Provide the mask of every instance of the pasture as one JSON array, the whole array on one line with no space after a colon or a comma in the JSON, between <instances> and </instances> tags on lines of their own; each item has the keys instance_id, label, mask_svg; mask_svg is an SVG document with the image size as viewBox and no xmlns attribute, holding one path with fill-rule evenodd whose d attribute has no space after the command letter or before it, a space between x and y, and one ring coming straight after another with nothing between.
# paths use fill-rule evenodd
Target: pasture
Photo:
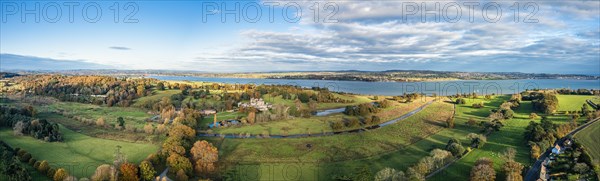
<instances>
[{"instance_id":1,"label":"pasture","mask_svg":"<svg viewBox=\"0 0 600 181\"><path fill-rule=\"evenodd\" d=\"M435 135L444 129L444 122L453 114L453 105L442 102L435 102L423 110L400 122L378 129L357 133L347 133L333 136L298 138L273 139L268 138L262 139L224 139L212 138L211 141L219 145L220 155L224 163L236 163L241 170L252 169L257 172L264 172L268 169L274 169L273 174L262 175L261 179L283 179L278 169L286 169L286 165L290 165L301 170L302 176L297 179L331 179L331 173L340 174L348 174L355 170L330 170L339 166L345 166L352 167L364 163L372 163L375 158L379 161L387 160L381 164L393 165L401 162L406 166L417 161L423 156L428 155L428 150L435 145L445 144L448 138L444 135L429 139L430 135ZM413 153L416 155L408 155Z\"/></svg>"},{"instance_id":2,"label":"pasture","mask_svg":"<svg viewBox=\"0 0 600 181\"><path fill-rule=\"evenodd\" d=\"M582 107L583 104L587 104L585 100L590 99L592 100L597 99L597 96L589 95L557 95L558 100L559 102L559 106L557 111L580 111Z\"/></svg>"},{"instance_id":3,"label":"pasture","mask_svg":"<svg viewBox=\"0 0 600 181\"><path fill-rule=\"evenodd\" d=\"M0 129L0 139L13 147L18 147L24 149L30 153L38 160L47 160L52 167L64 167L70 174L79 178L84 177L88 177L92 175L96 167L102 164L111 164L114 159L114 154L117 146L121 146L121 152L125 154L129 162L139 163L151 153L158 151L158 145L148 144L132 143L120 141L109 140L91 137L70 130L61 125L60 129L65 142L46 142L27 136L14 136L11 129Z\"/></svg>"},{"instance_id":4,"label":"pasture","mask_svg":"<svg viewBox=\"0 0 600 181\"><path fill-rule=\"evenodd\" d=\"M528 115L533 111L531 101L522 101L520 106L515 111L514 118L503 121L504 125L499 132L492 132L487 138L488 142L480 149L475 149L458 161L439 173L430 178L430 180L468 180L471 169L477 159L481 157L488 157L494 161L494 167L497 174L496 179L504 179L505 175L501 170L501 166L505 163L500 154L509 147L515 148L517 152L515 160L521 163L526 167L534 161L529 158L529 153L530 149L524 139L524 132L530 121L538 121L541 119L539 118L531 120ZM556 115L554 116L548 116L549 119L553 120L555 124L561 124L569 122L571 120L565 115ZM458 108L457 108L457 113L462 111ZM541 116L543 114L538 112L537 114ZM559 100L559 104L563 104ZM583 122L583 119L578 120Z\"/></svg>"},{"instance_id":5,"label":"pasture","mask_svg":"<svg viewBox=\"0 0 600 181\"><path fill-rule=\"evenodd\" d=\"M138 128L142 128L146 124L146 120L152 117L154 115L149 114L145 111L141 109L132 107L110 107L87 104L72 102L57 102L49 105L36 106L37 112L49 112L61 114L67 117L75 119L80 121L83 120L88 120L94 122L99 118L103 118L107 124L117 124L117 119L121 116L124 120L126 125L132 125Z\"/></svg>"},{"instance_id":6,"label":"pasture","mask_svg":"<svg viewBox=\"0 0 600 181\"><path fill-rule=\"evenodd\" d=\"M593 124L577 133L575 137L586 149L595 161L596 160L600 160L600 141L597 139L600 138L600 121L594 123Z\"/></svg>"}]
</instances>

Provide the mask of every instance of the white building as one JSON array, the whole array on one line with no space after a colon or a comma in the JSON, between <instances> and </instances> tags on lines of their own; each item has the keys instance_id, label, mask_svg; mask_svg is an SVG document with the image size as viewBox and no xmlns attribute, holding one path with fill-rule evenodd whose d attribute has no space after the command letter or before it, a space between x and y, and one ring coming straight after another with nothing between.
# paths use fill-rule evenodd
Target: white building
<instances>
[{"instance_id":1,"label":"white building","mask_svg":"<svg viewBox=\"0 0 600 181\"><path fill-rule=\"evenodd\" d=\"M560 147L557 143L553 149L552 148L552 153L555 154L561 154L563 151L561 147L561 145Z\"/></svg>"},{"instance_id":2,"label":"white building","mask_svg":"<svg viewBox=\"0 0 600 181\"><path fill-rule=\"evenodd\" d=\"M252 107L257 108L255 109L265 112L263 111L268 111L271 107L272 109L272 105L265 102L264 101L262 98L257 99L253 98L251 98L249 103L244 103L240 102L238 103L238 107L242 108Z\"/></svg>"}]
</instances>

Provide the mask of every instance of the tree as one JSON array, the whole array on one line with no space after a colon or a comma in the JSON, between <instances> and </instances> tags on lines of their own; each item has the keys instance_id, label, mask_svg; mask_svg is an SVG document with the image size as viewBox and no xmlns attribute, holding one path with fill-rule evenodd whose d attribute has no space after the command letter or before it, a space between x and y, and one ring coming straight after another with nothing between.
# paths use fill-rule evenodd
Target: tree
<instances>
[{"instance_id":1,"label":"tree","mask_svg":"<svg viewBox=\"0 0 600 181\"><path fill-rule=\"evenodd\" d=\"M469 145L473 148L479 148L483 147L483 145L487 142L487 138L483 135L474 133L470 133L466 136L471 140L471 145Z\"/></svg>"},{"instance_id":2,"label":"tree","mask_svg":"<svg viewBox=\"0 0 600 181\"><path fill-rule=\"evenodd\" d=\"M459 140L455 138L451 138L448 142L445 148L445 150L447 150L449 151L456 157L462 156L465 150L463 146L461 144Z\"/></svg>"},{"instance_id":3,"label":"tree","mask_svg":"<svg viewBox=\"0 0 600 181\"><path fill-rule=\"evenodd\" d=\"M541 150L539 146L537 144L533 143L532 145L531 143L531 147L530 154L532 159L538 159L541 155Z\"/></svg>"},{"instance_id":4,"label":"tree","mask_svg":"<svg viewBox=\"0 0 600 181\"><path fill-rule=\"evenodd\" d=\"M504 151L502 155L505 160L507 161L514 160L514 159L516 155L516 150L514 148L510 147L508 148Z\"/></svg>"},{"instance_id":5,"label":"tree","mask_svg":"<svg viewBox=\"0 0 600 181\"><path fill-rule=\"evenodd\" d=\"M425 177L420 173L413 168L411 167L407 169L407 173L406 174L408 178L408 180L415 181L425 181Z\"/></svg>"},{"instance_id":6,"label":"tree","mask_svg":"<svg viewBox=\"0 0 600 181\"><path fill-rule=\"evenodd\" d=\"M145 125L143 129L144 129L145 133L149 134L153 134L154 130L153 126L152 125L148 123L148 124Z\"/></svg>"},{"instance_id":7,"label":"tree","mask_svg":"<svg viewBox=\"0 0 600 181\"><path fill-rule=\"evenodd\" d=\"M56 169L51 167L50 167L47 172L46 175L47 176L50 178L53 178L56 172Z\"/></svg>"},{"instance_id":8,"label":"tree","mask_svg":"<svg viewBox=\"0 0 600 181\"><path fill-rule=\"evenodd\" d=\"M456 99L456 104L466 104L466 102L464 98L460 98Z\"/></svg>"},{"instance_id":9,"label":"tree","mask_svg":"<svg viewBox=\"0 0 600 181\"><path fill-rule=\"evenodd\" d=\"M53 177L53 180L56 181L62 181L64 180L69 176L67 172L64 168L59 168L55 173Z\"/></svg>"},{"instance_id":10,"label":"tree","mask_svg":"<svg viewBox=\"0 0 600 181\"><path fill-rule=\"evenodd\" d=\"M92 181L99 181L110 180L114 180L116 179L114 173L114 168L107 164L103 164L103 165L98 166L95 171L91 178Z\"/></svg>"},{"instance_id":11,"label":"tree","mask_svg":"<svg viewBox=\"0 0 600 181\"><path fill-rule=\"evenodd\" d=\"M210 174L214 172L215 170L215 164L218 160L218 151L216 147L204 140L200 141L196 141L193 146L190 150L192 157L193 160L195 160L195 167L194 167L197 174Z\"/></svg>"},{"instance_id":12,"label":"tree","mask_svg":"<svg viewBox=\"0 0 600 181\"><path fill-rule=\"evenodd\" d=\"M156 89L159 90L165 90L165 87L163 82L158 82L160 83L157 83Z\"/></svg>"},{"instance_id":13,"label":"tree","mask_svg":"<svg viewBox=\"0 0 600 181\"><path fill-rule=\"evenodd\" d=\"M446 120L446 124L447 128L454 128L455 124L455 121L453 116L451 117Z\"/></svg>"},{"instance_id":14,"label":"tree","mask_svg":"<svg viewBox=\"0 0 600 181\"><path fill-rule=\"evenodd\" d=\"M489 158L485 157L480 157L482 158L478 158L475 162L474 166L481 165L486 165L492 167L493 167L493 160Z\"/></svg>"},{"instance_id":15,"label":"tree","mask_svg":"<svg viewBox=\"0 0 600 181\"><path fill-rule=\"evenodd\" d=\"M488 158L482 157L477 160L474 166L471 171L470 176L470 180L473 181L494 181L496 176L495 170L494 170L493 166L493 162Z\"/></svg>"},{"instance_id":16,"label":"tree","mask_svg":"<svg viewBox=\"0 0 600 181\"><path fill-rule=\"evenodd\" d=\"M578 173L583 174L588 171L589 171L589 166L585 163L576 163L573 167L573 171L577 172Z\"/></svg>"},{"instance_id":17,"label":"tree","mask_svg":"<svg viewBox=\"0 0 600 181\"><path fill-rule=\"evenodd\" d=\"M511 109L504 109L501 111L504 116L504 119L510 119L514 117L514 111Z\"/></svg>"},{"instance_id":18,"label":"tree","mask_svg":"<svg viewBox=\"0 0 600 181\"><path fill-rule=\"evenodd\" d=\"M138 168L135 164L129 163L124 163L123 165L122 163L119 170L121 175L120 174L119 180L126 181L138 181L139 179L137 174L138 172Z\"/></svg>"},{"instance_id":19,"label":"tree","mask_svg":"<svg viewBox=\"0 0 600 181\"><path fill-rule=\"evenodd\" d=\"M531 119L535 119L539 116L537 114L532 112L531 114L530 112L529 118Z\"/></svg>"},{"instance_id":20,"label":"tree","mask_svg":"<svg viewBox=\"0 0 600 181\"><path fill-rule=\"evenodd\" d=\"M97 126L101 127L105 126L105 121L103 117L101 117L97 119L96 124Z\"/></svg>"},{"instance_id":21,"label":"tree","mask_svg":"<svg viewBox=\"0 0 600 181\"><path fill-rule=\"evenodd\" d=\"M582 105L581 112L583 115L584 116L586 116L591 112L587 103L585 103Z\"/></svg>"},{"instance_id":22,"label":"tree","mask_svg":"<svg viewBox=\"0 0 600 181\"><path fill-rule=\"evenodd\" d=\"M25 125L23 121L20 121L16 123L13 128L13 134L16 136L23 136L23 132Z\"/></svg>"},{"instance_id":23,"label":"tree","mask_svg":"<svg viewBox=\"0 0 600 181\"><path fill-rule=\"evenodd\" d=\"M189 178L188 177L183 169L179 169L181 170L177 171L176 178L177 181L188 181Z\"/></svg>"},{"instance_id":24,"label":"tree","mask_svg":"<svg viewBox=\"0 0 600 181\"><path fill-rule=\"evenodd\" d=\"M152 164L148 161L142 161L140 165L141 179L145 181L152 181L156 172Z\"/></svg>"},{"instance_id":25,"label":"tree","mask_svg":"<svg viewBox=\"0 0 600 181\"><path fill-rule=\"evenodd\" d=\"M189 173L191 173L192 169L192 164L189 159L178 154L171 154L167 159L167 165L169 166L170 170L172 173L176 171L174 170L180 171L178 170L183 170L186 174Z\"/></svg>"},{"instance_id":26,"label":"tree","mask_svg":"<svg viewBox=\"0 0 600 181\"><path fill-rule=\"evenodd\" d=\"M383 169L376 173L374 180L377 181L400 181L407 180L405 175L404 172L395 170L396 169L386 167L386 168Z\"/></svg>"},{"instance_id":27,"label":"tree","mask_svg":"<svg viewBox=\"0 0 600 181\"><path fill-rule=\"evenodd\" d=\"M248 113L247 120L249 124L254 124L255 122L256 117L256 113L254 109L252 108L251 107Z\"/></svg>"},{"instance_id":28,"label":"tree","mask_svg":"<svg viewBox=\"0 0 600 181\"><path fill-rule=\"evenodd\" d=\"M453 143L450 145L449 146L447 150L451 152L455 157L460 157L465 152L465 148L461 145L457 143Z\"/></svg>"},{"instance_id":29,"label":"tree","mask_svg":"<svg viewBox=\"0 0 600 181\"><path fill-rule=\"evenodd\" d=\"M125 122L123 117L119 117L117 118L118 126L123 127L124 127Z\"/></svg>"},{"instance_id":30,"label":"tree","mask_svg":"<svg viewBox=\"0 0 600 181\"><path fill-rule=\"evenodd\" d=\"M47 161L45 160L41 161L41 162L38 168L39 169L37 170L43 174L45 174L49 168L49 165Z\"/></svg>"},{"instance_id":31,"label":"tree","mask_svg":"<svg viewBox=\"0 0 600 181\"><path fill-rule=\"evenodd\" d=\"M524 167L522 164L513 160L507 160L509 161L505 162L502 169L506 174L506 180L509 181L522 181L523 179L522 175L521 174Z\"/></svg>"},{"instance_id":32,"label":"tree","mask_svg":"<svg viewBox=\"0 0 600 181\"><path fill-rule=\"evenodd\" d=\"M166 130L166 126L163 124L158 124L156 129L155 132L155 133L160 134L164 133Z\"/></svg>"}]
</instances>

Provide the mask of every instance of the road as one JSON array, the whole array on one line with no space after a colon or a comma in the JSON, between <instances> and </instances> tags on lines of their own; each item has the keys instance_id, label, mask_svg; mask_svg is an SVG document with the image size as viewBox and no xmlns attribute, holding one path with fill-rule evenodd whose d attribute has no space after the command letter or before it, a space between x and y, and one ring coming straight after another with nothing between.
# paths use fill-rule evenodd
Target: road
<instances>
[{"instance_id":1,"label":"road","mask_svg":"<svg viewBox=\"0 0 600 181\"><path fill-rule=\"evenodd\" d=\"M541 165L543 161L544 160L549 156L553 147L552 147L548 149L538 158L534 164L531 169L530 168L524 178L525 181L534 181L538 179L539 178L540 170ZM556 141L555 144L560 144L561 146L566 139L566 138L570 136L575 134L581 130L587 127L597 121L600 120L600 117L582 125L572 131L564 137Z\"/></svg>"},{"instance_id":2,"label":"road","mask_svg":"<svg viewBox=\"0 0 600 181\"><path fill-rule=\"evenodd\" d=\"M162 172L161 173L159 176L159 180L158 178L159 181L163 181L163 178L166 178L167 181L172 181L171 179L167 177L167 174L169 169L168 167Z\"/></svg>"}]
</instances>

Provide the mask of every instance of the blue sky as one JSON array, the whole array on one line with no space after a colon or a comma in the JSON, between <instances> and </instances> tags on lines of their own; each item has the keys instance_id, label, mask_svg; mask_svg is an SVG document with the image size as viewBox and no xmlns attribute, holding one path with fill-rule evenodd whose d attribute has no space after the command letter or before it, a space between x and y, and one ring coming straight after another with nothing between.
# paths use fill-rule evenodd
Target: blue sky
<instances>
[{"instance_id":1,"label":"blue sky","mask_svg":"<svg viewBox=\"0 0 600 181\"><path fill-rule=\"evenodd\" d=\"M192 70L214 72L238 72L300 70L369 70L416 69L462 71L503 71L596 74L600 74L600 1L534 1L530 4L519 2L519 20L515 22L515 1L482 2L474 1L426 1L425 5L418 1L387 1L225 1L138 1L130 4L126 1L86 1L74 6L73 22L69 22L69 9L63 1L1 1L0 52L7 62L7 55L64 61L77 61L100 64L122 69L159 69ZM431 13L422 20L421 9L435 9L435 3L449 11L435 11L441 21L436 22ZM226 9L233 9L239 3L238 13L241 21L235 22L233 14L225 15ZM86 21L84 14L93 21L96 13L94 4L102 11L100 19L93 23ZM39 3L38 14L26 14L23 23L23 9L33 9ZM494 19L495 7L486 5L498 5L502 11L501 17ZM278 4L277 8L272 9L274 21L269 22L269 5ZM119 8L118 22L114 21L114 11L116 2ZM450 17L459 11L463 14L456 22ZM60 20L54 19L57 5L61 10ZM256 6L261 12L260 20L253 22L252 18L257 15ZM137 8L129 23L123 22L127 15L133 12ZM318 22L314 22L316 6L319 11ZM329 22L322 20L333 12ZM469 13L473 13L473 22L468 19ZM36 15L41 17L39 22L34 21ZM284 17L291 17L292 22L286 21ZM480 3L470 8L469 3ZM221 16L226 16L226 21L222 23ZM203 15L208 17L204 22Z\"/></svg>"}]
</instances>

